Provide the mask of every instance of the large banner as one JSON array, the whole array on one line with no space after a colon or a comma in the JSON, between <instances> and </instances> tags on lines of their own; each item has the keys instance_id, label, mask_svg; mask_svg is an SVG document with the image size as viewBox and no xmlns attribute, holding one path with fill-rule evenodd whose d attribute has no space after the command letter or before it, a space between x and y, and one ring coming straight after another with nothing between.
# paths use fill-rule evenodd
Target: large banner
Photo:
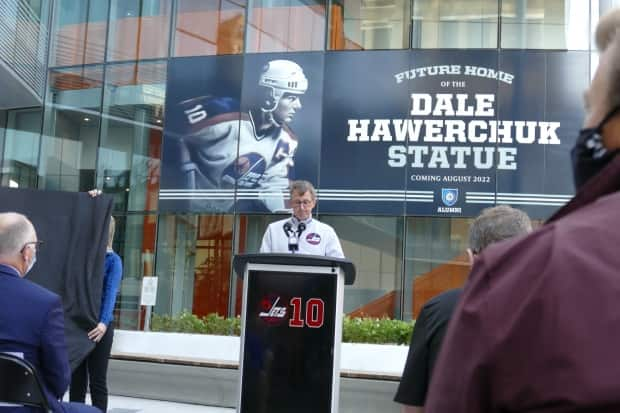
<instances>
[{"instance_id":1,"label":"large banner","mask_svg":"<svg viewBox=\"0 0 620 413\"><path fill-rule=\"evenodd\" d=\"M588 52L399 50L393 51L267 54L176 59L170 62L160 204L162 210L206 212L279 212L288 210L286 187L289 179L308 179L319 189L319 212L324 213L457 216L475 216L482 207L505 203L527 210L533 217L546 217L571 197L573 190L569 153L583 119L582 94L589 84L589 56Z\"/></svg>"}]
</instances>

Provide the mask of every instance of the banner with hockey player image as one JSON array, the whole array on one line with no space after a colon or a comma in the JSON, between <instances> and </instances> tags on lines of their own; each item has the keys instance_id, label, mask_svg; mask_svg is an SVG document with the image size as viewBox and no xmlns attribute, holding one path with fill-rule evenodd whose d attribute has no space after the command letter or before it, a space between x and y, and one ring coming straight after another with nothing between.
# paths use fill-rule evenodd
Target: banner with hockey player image
<instances>
[{"instance_id":1,"label":"banner with hockey player image","mask_svg":"<svg viewBox=\"0 0 620 413\"><path fill-rule=\"evenodd\" d=\"M236 56L215 56L175 59L170 63L166 105L166 123L163 148L160 199L160 209L165 211L216 212L284 212L289 210L287 188L291 179L317 180L320 138L322 87L322 53L289 53Z\"/></svg>"},{"instance_id":2,"label":"banner with hockey player image","mask_svg":"<svg viewBox=\"0 0 620 413\"><path fill-rule=\"evenodd\" d=\"M290 179L307 179L317 187L319 198L316 213L392 215L475 216L484 207L505 203L524 209L534 218L545 218L572 197L573 188L569 154L583 119L581 97L589 82L589 53L582 51L455 50L390 50L257 54L197 57L172 59L169 66L159 208L164 211L271 213L289 211L287 188Z\"/></svg>"}]
</instances>

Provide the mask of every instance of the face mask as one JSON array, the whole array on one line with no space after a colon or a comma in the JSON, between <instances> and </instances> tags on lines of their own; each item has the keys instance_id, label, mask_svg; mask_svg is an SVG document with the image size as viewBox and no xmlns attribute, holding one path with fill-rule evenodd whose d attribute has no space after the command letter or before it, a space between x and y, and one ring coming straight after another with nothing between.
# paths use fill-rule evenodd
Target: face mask
<instances>
[{"instance_id":1,"label":"face mask","mask_svg":"<svg viewBox=\"0 0 620 413\"><path fill-rule=\"evenodd\" d=\"M575 145L571 152L571 156L575 187L578 189L583 185L591 178L600 172L614 157L618 151L609 151L604 147L602 137L602 128L608 121L620 111L620 105L608 113L596 128L587 128L581 129Z\"/></svg>"},{"instance_id":2,"label":"face mask","mask_svg":"<svg viewBox=\"0 0 620 413\"><path fill-rule=\"evenodd\" d=\"M30 272L30 271L33 267L36 262L37 259L36 254L34 254L31 261L26 270L24 274L24 276Z\"/></svg>"}]
</instances>

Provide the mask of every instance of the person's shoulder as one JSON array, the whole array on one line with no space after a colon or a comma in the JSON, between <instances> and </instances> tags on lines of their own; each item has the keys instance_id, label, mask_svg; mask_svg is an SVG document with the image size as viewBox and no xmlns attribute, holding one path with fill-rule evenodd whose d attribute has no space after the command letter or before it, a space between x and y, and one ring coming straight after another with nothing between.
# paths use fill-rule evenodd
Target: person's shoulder
<instances>
[{"instance_id":1,"label":"person's shoulder","mask_svg":"<svg viewBox=\"0 0 620 413\"><path fill-rule=\"evenodd\" d=\"M475 291L494 291L484 295L501 307L502 301L525 292L529 283L536 283L543 278L554 268L554 262L557 258L555 251L555 244L558 236L556 225L546 225L525 236L521 236L498 242L489 246L477 257L473 266L465 287L465 295Z\"/></svg>"},{"instance_id":2,"label":"person's shoulder","mask_svg":"<svg viewBox=\"0 0 620 413\"><path fill-rule=\"evenodd\" d=\"M114 251L107 251L105 256L105 260L111 263L122 263L121 257Z\"/></svg>"},{"instance_id":3,"label":"person's shoulder","mask_svg":"<svg viewBox=\"0 0 620 413\"><path fill-rule=\"evenodd\" d=\"M61 302L61 299L59 295L38 284L26 279L22 279L20 283L21 287L22 293L27 296L28 302L35 306L50 306L55 305Z\"/></svg>"},{"instance_id":4,"label":"person's shoulder","mask_svg":"<svg viewBox=\"0 0 620 413\"><path fill-rule=\"evenodd\" d=\"M240 113L239 103L235 98L204 96L194 98L178 103L179 115L183 117L182 128L180 132L185 135L204 135L209 132L216 135L239 124L240 120L247 118L247 114Z\"/></svg>"},{"instance_id":5,"label":"person's shoulder","mask_svg":"<svg viewBox=\"0 0 620 413\"><path fill-rule=\"evenodd\" d=\"M450 301L455 301L459 298L462 293L462 288L456 288L449 290L445 291L433 297L426 302L423 307L428 307L442 303Z\"/></svg>"},{"instance_id":6,"label":"person's shoulder","mask_svg":"<svg viewBox=\"0 0 620 413\"><path fill-rule=\"evenodd\" d=\"M204 95L181 101L178 105L178 109L184 113L190 123L195 123L200 120L204 119L213 118L220 115L231 113L236 113L240 112L240 105L237 99L230 97L223 97L208 95Z\"/></svg>"},{"instance_id":7,"label":"person's shoulder","mask_svg":"<svg viewBox=\"0 0 620 413\"><path fill-rule=\"evenodd\" d=\"M268 225L269 228L280 227L282 227L283 224L291 219L292 218L288 217L273 222Z\"/></svg>"},{"instance_id":8,"label":"person's shoulder","mask_svg":"<svg viewBox=\"0 0 620 413\"><path fill-rule=\"evenodd\" d=\"M420 314L427 314L444 313L450 314L458 302L462 294L462 288L450 289L452 290L445 291L433 297L426 302L421 309Z\"/></svg>"},{"instance_id":9,"label":"person's shoulder","mask_svg":"<svg viewBox=\"0 0 620 413\"><path fill-rule=\"evenodd\" d=\"M323 231L327 231L332 232L335 234L335 231L333 227L332 226L317 219L313 218L313 220L318 228L319 228Z\"/></svg>"}]
</instances>

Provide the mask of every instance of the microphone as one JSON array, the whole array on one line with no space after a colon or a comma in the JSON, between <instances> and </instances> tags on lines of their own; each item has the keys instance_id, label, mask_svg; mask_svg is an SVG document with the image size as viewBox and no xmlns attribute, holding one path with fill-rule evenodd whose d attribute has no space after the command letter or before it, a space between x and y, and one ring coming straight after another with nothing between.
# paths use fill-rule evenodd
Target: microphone
<instances>
[{"instance_id":1,"label":"microphone","mask_svg":"<svg viewBox=\"0 0 620 413\"><path fill-rule=\"evenodd\" d=\"M292 224L288 221L286 221L283 225L283 229L288 239L288 250L292 253L299 250L297 249L299 248L298 241L298 237L292 229Z\"/></svg>"},{"instance_id":2,"label":"microphone","mask_svg":"<svg viewBox=\"0 0 620 413\"><path fill-rule=\"evenodd\" d=\"M288 238L290 233L292 229L291 223L287 221L283 225L284 234L285 233Z\"/></svg>"},{"instance_id":3,"label":"microphone","mask_svg":"<svg viewBox=\"0 0 620 413\"><path fill-rule=\"evenodd\" d=\"M297 231L297 237L299 238L304 230L306 229L306 227L305 223L301 222L298 224Z\"/></svg>"}]
</instances>

